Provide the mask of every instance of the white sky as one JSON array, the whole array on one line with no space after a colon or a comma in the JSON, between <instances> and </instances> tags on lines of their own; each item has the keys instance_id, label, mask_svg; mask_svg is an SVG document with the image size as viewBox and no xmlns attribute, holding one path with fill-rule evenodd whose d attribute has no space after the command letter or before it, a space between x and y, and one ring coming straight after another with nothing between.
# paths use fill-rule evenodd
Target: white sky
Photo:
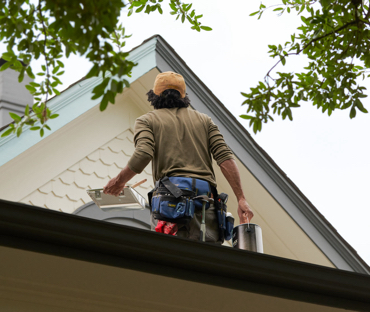
<instances>
[{"instance_id":1,"label":"white sky","mask_svg":"<svg viewBox=\"0 0 370 312\"><path fill-rule=\"evenodd\" d=\"M252 135L257 142L274 160L278 165L337 230L344 239L351 244L365 261L370 264L370 248L369 235L367 231L370 214L370 205L368 199L369 178L370 174L369 154L370 148L366 141L370 128L369 115L360 113L353 121L348 118L349 112L334 112L330 118L315 109L311 104L303 103L304 107L293 110L293 121L280 121L277 116L274 122L263 126L262 134ZM168 42L195 73L248 130L248 122L237 116L246 112L246 107L240 106L243 101L240 91L246 92L260 81L276 61L268 57L268 44L284 44L300 24L300 19L294 14L278 17L274 12L267 13L259 20L248 15L258 9L260 1L251 1L235 0L226 5L226 1L212 0L193 0L193 7L197 14L205 14L201 21L214 29L210 32L203 31L199 33L190 29L190 25L187 21L183 24L168 13L169 9L164 4L164 14L135 14L127 18L123 13L121 19L126 29L126 34L134 34L127 41L127 50L139 45L144 40L155 34L159 34ZM66 72L62 79L65 87L84 76L91 66L85 61L76 57L65 60ZM292 71L305 65L305 57L296 57L288 60L287 65L278 67L278 71ZM278 4L279 0L265 0L266 5ZM364 105L369 109L369 99L365 98ZM365 87L370 83L365 80Z\"/></svg>"}]
</instances>

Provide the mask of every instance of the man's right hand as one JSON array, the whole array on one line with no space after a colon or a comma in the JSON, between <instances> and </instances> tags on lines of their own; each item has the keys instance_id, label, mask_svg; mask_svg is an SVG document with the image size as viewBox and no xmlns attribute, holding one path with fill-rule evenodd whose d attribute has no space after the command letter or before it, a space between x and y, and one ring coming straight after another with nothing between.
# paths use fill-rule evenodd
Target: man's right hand
<instances>
[{"instance_id":1,"label":"man's right hand","mask_svg":"<svg viewBox=\"0 0 370 312\"><path fill-rule=\"evenodd\" d=\"M247 202L245 199L241 199L238 203L238 212L240 224L247 223L249 223L253 217L254 215L253 211L252 211Z\"/></svg>"}]
</instances>

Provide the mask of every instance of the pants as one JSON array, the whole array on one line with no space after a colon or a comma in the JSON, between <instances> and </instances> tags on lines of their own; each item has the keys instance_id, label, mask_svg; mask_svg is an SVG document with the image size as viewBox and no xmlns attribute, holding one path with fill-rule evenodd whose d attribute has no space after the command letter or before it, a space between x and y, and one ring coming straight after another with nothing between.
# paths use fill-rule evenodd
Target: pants
<instances>
[{"instance_id":1,"label":"pants","mask_svg":"<svg viewBox=\"0 0 370 312\"><path fill-rule=\"evenodd\" d=\"M206 242L220 244L222 243L219 237L218 223L216 210L214 204L210 204L210 208L206 210L205 222L206 224ZM189 224L185 225L178 225L179 229L176 236L193 240L200 241L200 228L202 217L202 210L196 210L194 214L194 218L190 222ZM154 231L157 224L157 220L151 214L151 230Z\"/></svg>"}]
</instances>

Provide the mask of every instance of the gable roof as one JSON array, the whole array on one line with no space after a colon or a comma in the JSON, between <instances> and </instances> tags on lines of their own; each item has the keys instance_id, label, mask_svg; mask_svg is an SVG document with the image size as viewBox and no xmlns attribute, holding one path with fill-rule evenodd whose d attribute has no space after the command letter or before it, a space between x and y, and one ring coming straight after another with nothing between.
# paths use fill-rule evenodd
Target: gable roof
<instances>
[{"instance_id":1,"label":"gable roof","mask_svg":"<svg viewBox=\"0 0 370 312\"><path fill-rule=\"evenodd\" d=\"M161 36L153 36L131 51L129 59L139 63L128 80L132 83L150 71L155 68L161 72L170 70L181 73L184 77L187 84L187 91L192 101L192 106L196 109L211 116L222 132L227 143L241 162L295 222L336 267L341 269L370 274L370 270L367 264L358 256L356 252L337 232L259 145L253 139L248 132L176 53ZM72 85L58 96L49 101L49 105L54 113L59 113L60 117L50 121L52 132L47 132L43 139L26 129L19 139L14 135L0 139L1 157L0 162L1 166L44 139L98 104L100 100L91 100L91 90L100 82L101 78L93 78L88 80L82 79ZM78 106L75 102L72 110L67 108L78 98Z\"/></svg>"}]
</instances>

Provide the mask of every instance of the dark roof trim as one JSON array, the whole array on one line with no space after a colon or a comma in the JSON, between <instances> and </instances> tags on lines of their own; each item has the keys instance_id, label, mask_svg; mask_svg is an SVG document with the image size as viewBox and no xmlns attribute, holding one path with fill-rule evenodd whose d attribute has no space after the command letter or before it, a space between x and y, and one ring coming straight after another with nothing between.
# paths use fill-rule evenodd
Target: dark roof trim
<instances>
[{"instance_id":1,"label":"dark roof trim","mask_svg":"<svg viewBox=\"0 0 370 312\"><path fill-rule=\"evenodd\" d=\"M247 152L249 157L267 174L273 183L279 187L276 193L282 193L286 195L279 198L271 192L271 186L264 185L260 179L255 175L256 168L250 168L245 159L239 159L265 188L286 211L292 218L333 263L337 267L349 270L351 269L356 272L370 274L370 268L367 264L357 253L340 235L336 230L287 176L264 150L256 143L248 132L187 65L176 52L161 36L157 36L157 44L156 51L158 52L157 65L160 71L168 70L169 65L174 71L179 72L183 75L188 85L201 100L205 106L222 126L237 140L239 146L243 153ZM233 150L237 156L239 151L238 151ZM285 200L289 199L290 203Z\"/></svg>"},{"instance_id":2,"label":"dark roof trim","mask_svg":"<svg viewBox=\"0 0 370 312\"><path fill-rule=\"evenodd\" d=\"M362 274L339 270L271 256L177 238L151 232L77 216L18 203L0 200L0 245L96 263L125 268L212 285L327 306L363 311L370 311L370 276Z\"/></svg>"}]
</instances>

